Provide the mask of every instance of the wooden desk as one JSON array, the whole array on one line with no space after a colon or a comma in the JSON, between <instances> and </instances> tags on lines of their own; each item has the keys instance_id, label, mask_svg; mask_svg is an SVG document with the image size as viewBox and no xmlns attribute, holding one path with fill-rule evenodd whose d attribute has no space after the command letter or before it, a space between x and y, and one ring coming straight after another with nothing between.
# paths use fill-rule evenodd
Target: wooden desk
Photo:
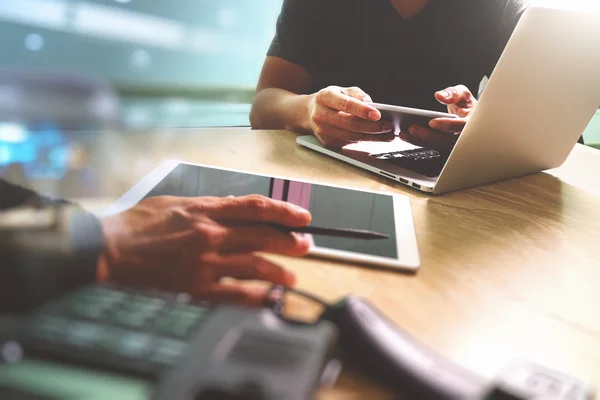
<instances>
[{"instance_id":1,"label":"wooden desk","mask_svg":"<svg viewBox=\"0 0 600 400\"><path fill-rule=\"evenodd\" d=\"M398 324L429 346L454 361L491 378L513 360L530 360L584 379L600 388L600 216L600 152L578 145L564 166L549 172L437 197L428 196L364 171L297 146L294 134L280 131L174 130L153 133L143 132L104 136L99 142L117 168L108 183L116 198L164 158L172 158L269 174L410 195L423 267L415 276L377 271L329 261L273 257L298 274L300 286L331 300L353 293L366 297ZM360 378L344 376L337 388L323 393L324 399L352 399L381 398L386 396Z\"/></svg>"}]
</instances>

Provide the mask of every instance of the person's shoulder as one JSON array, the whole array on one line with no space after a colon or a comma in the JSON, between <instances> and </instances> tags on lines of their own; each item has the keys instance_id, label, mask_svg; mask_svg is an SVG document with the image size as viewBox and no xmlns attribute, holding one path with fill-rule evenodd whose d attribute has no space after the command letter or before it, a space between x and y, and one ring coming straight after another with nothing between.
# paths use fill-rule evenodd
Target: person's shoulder
<instances>
[{"instance_id":1,"label":"person's shoulder","mask_svg":"<svg viewBox=\"0 0 600 400\"><path fill-rule=\"evenodd\" d=\"M320 10L336 10L340 11L346 9L349 3L353 3L358 0L284 0L283 3L284 9L287 5L287 7L314 7L316 12Z\"/></svg>"},{"instance_id":2,"label":"person's shoulder","mask_svg":"<svg viewBox=\"0 0 600 400\"><path fill-rule=\"evenodd\" d=\"M308 18L312 19L317 18L335 19L347 17L346 12L352 7L349 7L349 3L354 3L361 0L283 0L282 12L284 15L288 15L300 18Z\"/></svg>"},{"instance_id":3,"label":"person's shoulder","mask_svg":"<svg viewBox=\"0 0 600 400\"><path fill-rule=\"evenodd\" d=\"M322 14L320 13L342 15L346 12L355 8L360 5L368 5L370 0L284 0L283 5L284 8L300 8L309 9L315 13Z\"/></svg>"},{"instance_id":4,"label":"person's shoulder","mask_svg":"<svg viewBox=\"0 0 600 400\"><path fill-rule=\"evenodd\" d=\"M284 0L280 20L280 24L284 27L290 24L304 24L311 25L318 24L321 29L327 29L332 30L341 29L361 18L361 10L368 5L370 0Z\"/></svg>"}]
</instances>

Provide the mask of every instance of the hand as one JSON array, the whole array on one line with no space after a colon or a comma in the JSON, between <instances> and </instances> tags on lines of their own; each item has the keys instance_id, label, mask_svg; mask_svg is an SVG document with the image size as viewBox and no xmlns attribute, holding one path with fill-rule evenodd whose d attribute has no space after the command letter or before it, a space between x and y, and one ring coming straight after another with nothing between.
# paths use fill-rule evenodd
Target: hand
<instances>
[{"instance_id":1,"label":"hand","mask_svg":"<svg viewBox=\"0 0 600 400\"><path fill-rule=\"evenodd\" d=\"M105 249L103 256L107 279L120 284L147 287L170 291L185 292L201 299L258 305L262 303L267 292L262 289L251 289L240 284L225 284L220 282L221 278L228 277L245 280L261 280L283 285L292 285L296 282L293 274L253 253L260 251L292 256L303 256L309 251L310 242L298 234L288 234L261 224L272 223L295 227L306 226L312 217L309 212L291 204L256 195L237 198L220 198L208 197L188 198L163 196L151 198L120 214L105 218L102 223L105 240Z\"/></svg>"},{"instance_id":2,"label":"hand","mask_svg":"<svg viewBox=\"0 0 600 400\"><path fill-rule=\"evenodd\" d=\"M400 134L402 138L415 144L444 149L451 149L454 145L472 113L477 105L477 101L467 87L460 85L442 90L435 93L435 97L439 102L448 106L448 113L457 115L460 118L439 118L431 120L428 127L414 125L409 128L409 132Z\"/></svg>"},{"instance_id":3,"label":"hand","mask_svg":"<svg viewBox=\"0 0 600 400\"><path fill-rule=\"evenodd\" d=\"M381 113L375 108L365 103L373 100L358 87L345 88L331 86L316 93L309 102L308 109L310 124L313 132L324 145L334 147L341 147L347 144L367 140L390 140L394 139L393 124L389 121L381 120Z\"/></svg>"}]
</instances>

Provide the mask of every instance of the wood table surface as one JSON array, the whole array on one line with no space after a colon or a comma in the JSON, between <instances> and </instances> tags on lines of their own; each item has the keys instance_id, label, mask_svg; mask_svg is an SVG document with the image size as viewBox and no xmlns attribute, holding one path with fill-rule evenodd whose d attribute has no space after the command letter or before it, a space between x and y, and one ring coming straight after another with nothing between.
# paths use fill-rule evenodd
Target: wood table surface
<instances>
[{"instance_id":1,"label":"wood table surface","mask_svg":"<svg viewBox=\"0 0 600 400\"><path fill-rule=\"evenodd\" d=\"M600 152L578 144L564 165L548 172L440 196L426 195L368 172L295 145L296 134L284 131L252 131L244 129L182 129L106 135L98 139L96 150L102 153L112 172L105 177L106 190L112 197L119 196L166 157L259 173L408 195L411 201L422 266L415 275L374 270L345 263L313 259L273 258L297 274L299 286L332 301L351 293L366 297L394 322L443 356L490 379L515 360L532 361L583 379L600 389ZM390 395L358 375L344 373L335 388L321 392L322 399L353 399L384 398Z\"/></svg>"}]
</instances>

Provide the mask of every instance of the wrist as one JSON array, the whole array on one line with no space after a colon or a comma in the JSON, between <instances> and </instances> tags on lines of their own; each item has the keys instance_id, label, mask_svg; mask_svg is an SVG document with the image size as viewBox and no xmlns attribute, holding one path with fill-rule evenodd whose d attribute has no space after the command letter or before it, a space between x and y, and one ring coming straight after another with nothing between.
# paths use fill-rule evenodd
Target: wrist
<instances>
[{"instance_id":1,"label":"wrist","mask_svg":"<svg viewBox=\"0 0 600 400\"><path fill-rule=\"evenodd\" d=\"M108 281L111 277L111 271L118 262L120 256L118 247L116 244L121 222L118 216L111 216L109 217L105 217L102 221L102 232L104 240L103 241L104 245L97 262L97 280L100 282Z\"/></svg>"},{"instance_id":2,"label":"wrist","mask_svg":"<svg viewBox=\"0 0 600 400\"><path fill-rule=\"evenodd\" d=\"M103 253L99 256L96 269L96 281L99 283L106 282L110 280L110 269L104 253Z\"/></svg>"},{"instance_id":3,"label":"wrist","mask_svg":"<svg viewBox=\"0 0 600 400\"><path fill-rule=\"evenodd\" d=\"M297 95L290 99L290 103L285 107L293 112L290 119L286 123L286 129L297 132L308 133L312 133L311 116L311 109L315 94L308 95Z\"/></svg>"}]
</instances>

